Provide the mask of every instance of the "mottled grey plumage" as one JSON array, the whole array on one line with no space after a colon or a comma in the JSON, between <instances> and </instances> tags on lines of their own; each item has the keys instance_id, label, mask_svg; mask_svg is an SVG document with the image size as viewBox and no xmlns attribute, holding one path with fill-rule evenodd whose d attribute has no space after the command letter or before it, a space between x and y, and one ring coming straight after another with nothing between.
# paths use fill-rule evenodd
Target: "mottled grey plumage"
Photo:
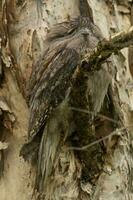
<instances>
[{"instance_id":1,"label":"mottled grey plumage","mask_svg":"<svg viewBox=\"0 0 133 200\"><path fill-rule=\"evenodd\" d=\"M47 48L46 49L42 58L33 66L33 70L29 82L29 94L28 94L30 110L31 116L30 114L29 131L29 140L31 141L34 137L39 131L42 126L46 123L49 116L53 109L61 103L65 96L67 89L71 86L72 76L76 70L77 66L81 64L81 58L88 50L88 52L95 47L101 36L98 29L95 25L90 22L89 18L78 18L78 19L68 22L61 23L56 25L49 33L46 40L45 44Z\"/></svg>"},{"instance_id":2,"label":"mottled grey plumage","mask_svg":"<svg viewBox=\"0 0 133 200\"><path fill-rule=\"evenodd\" d=\"M84 75L84 72L81 59L83 59L84 55L94 49L98 42L102 37L100 32L98 28L91 22L89 18L80 17L71 21L58 24L50 30L47 36L45 43L45 49L43 57L34 64L31 76L29 81L28 96L30 110L30 114L28 134L28 143L22 148L21 153L25 158L30 156L35 150L39 151L38 158L38 164L37 183L42 190L45 181L50 174L52 170L52 165L54 161L56 152L58 146L60 141L60 137L59 133L63 133L67 130L62 126L66 126L68 130L69 128L67 121L69 121L66 110L64 111L64 106L60 108L63 110L64 114L57 108L64 104L62 102L69 97L66 104L80 106L78 103L74 103L78 97L74 97L75 91L78 92L78 88L75 84L77 74L80 74L80 69ZM82 94L86 99L86 94L89 76L87 76L87 80L83 74L81 81L80 79L79 88L80 88L79 92L84 93ZM102 95L102 102L98 99L99 105L93 106L91 107L98 107L95 112L98 112L100 109L108 87L109 82L106 80L107 86L102 90L105 90ZM81 101L81 108L88 108L84 103L88 104L87 99L83 102L83 106ZM95 92L91 91L90 94L93 100ZM75 118L75 123L79 122L79 119ZM50 127L55 125L55 131ZM85 88L82 91L82 85ZM94 86L92 83L93 79L90 85ZM78 102L79 102L81 95L80 95ZM56 118L56 112L58 113ZM75 88L71 90L70 88ZM65 122L63 122L64 118Z\"/></svg>"}]
</instances>

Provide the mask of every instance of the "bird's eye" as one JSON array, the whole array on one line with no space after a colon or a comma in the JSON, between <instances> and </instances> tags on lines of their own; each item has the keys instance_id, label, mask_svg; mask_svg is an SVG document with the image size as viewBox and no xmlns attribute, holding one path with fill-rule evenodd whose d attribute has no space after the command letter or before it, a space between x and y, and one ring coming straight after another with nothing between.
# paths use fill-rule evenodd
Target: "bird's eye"
<instances>
[{"instance_id":1,"label":"bird's eye","mask_svg":"<svg viewBox=\"0 0 133 200\"><path fill-rule=\"evenodd\" d=\"M82 35L87 36L90 34L87 32L83 32Z\"/></svg>"},{"instance_id":2,"label":"bird's eye","mask_svg":"<svg viewBox=\"0 0 133 200\"><path fill-rule=\"evenodd\" d=\"M85 29L81 29L83 30L81 31L83 35L89 35L90 31L86 28L83 28Z\"/></svg>"}]
</instances>

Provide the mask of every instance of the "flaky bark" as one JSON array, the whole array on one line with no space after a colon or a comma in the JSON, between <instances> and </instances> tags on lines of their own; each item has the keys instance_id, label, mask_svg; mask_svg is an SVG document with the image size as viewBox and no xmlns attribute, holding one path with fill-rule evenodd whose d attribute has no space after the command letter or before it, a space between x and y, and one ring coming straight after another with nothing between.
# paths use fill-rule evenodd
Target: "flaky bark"
<instances>
[{"instance_id":1,"label":"flaky bark","mask_svg":"<svg viewBox=\"0 0 133 200\"><path fill-rule=\"evenodd\" d=\"M0 81L1 86L0 93L0 131L0 140L3 142L0 147L2 160L4 152L4 173L0 181L0 196L1 200L17 199L28 200L37 198L33 194L35 174L35 167L28 163L18 156L21 148L24 143L27 136L27 132L29 112L26 102L26 87L31 71L33 63L42 55L44 48L44 42L45 36L52 25L74 17L80 14L79 4L77 4L77 0L69 1L50 0L48 1L27 1L3 0L0 4L0 71ZM113 52L118 54L111 57L111 62L113 62L113 66L109 64L108 71L112 80L110 91L116 115L114 121L118 122L117 127L117 135L119 131L119 136L111 138L112 139L106 142L107 152L104 158L104 167L94 187L89 182L85 183L80 181L82 165L75 155L73 150L68 151L69 142L61 147L61 151L59 157L59 163L56 163L55 173L56 175L52 180L50 179L46 189L47 193L45 199L91 199L129 199L133 199L132 188L133 175L132 140L132 129L133 123L132 116L133 106L132 102L133 96L132 89L133 85L128 66L128 58L127 49L119 50L125 47L132 43L132 38L128 37L132 32L132 28L126 35L121 34L100 44L97 50L89 58L90 64L105 60ZM127 1L106 1L88 0L91 10L89 16L93 16L93 20L99 27L103 33L104 37L107 38L114 33L129 29L130 23L129 17L131 4ZM105 47L111 47L108 52ZM3 169L3 163L1 169Z\"/></svg>"}]
</instances>

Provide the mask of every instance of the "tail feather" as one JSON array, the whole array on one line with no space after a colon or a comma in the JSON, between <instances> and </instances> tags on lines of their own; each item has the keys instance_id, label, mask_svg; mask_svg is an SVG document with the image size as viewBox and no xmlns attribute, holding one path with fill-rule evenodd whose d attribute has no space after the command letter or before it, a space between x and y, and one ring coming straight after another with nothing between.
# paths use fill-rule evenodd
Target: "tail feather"
<instances>
[{"instance_id":1,"label":"tail feather","mask_svg":"<svg viewBox=\"0 0 133 200\"><path fill-rule=\"evenodd\" d=\"M52 173L53 170L55 166L54 165L57 155L57 153L61 138L60 132L58 128L59 127L54 127L54 130L52 126L48 127L46 126L43 133L39 150L38 159L38 166L37 177L36 184L39 190L39 191L43 191L43 189L47 183L48 179ZM50 124L54 122L52 121L54 120L50 121Z\"/></svg>"},{"instance_id":2,"label":"tail feather","mask_svg":"<svg viewBox=\"0 0 133 200\"><path fill-rule=\"evenodd\" d=\"M37 172L36 185L38 189L41 193L45 191L48 181L50 181L50 177L52 174L53 173L54 175L54 170L56 167L57 162L58 164L58 159L61 148L61 146L65 141L66 137L69 135L68 131L70 131L70 109L68 109L68 104L64 101L51 117L44 129L39 149L38 156L38 168Z\"/></svg>"}]
</instances>

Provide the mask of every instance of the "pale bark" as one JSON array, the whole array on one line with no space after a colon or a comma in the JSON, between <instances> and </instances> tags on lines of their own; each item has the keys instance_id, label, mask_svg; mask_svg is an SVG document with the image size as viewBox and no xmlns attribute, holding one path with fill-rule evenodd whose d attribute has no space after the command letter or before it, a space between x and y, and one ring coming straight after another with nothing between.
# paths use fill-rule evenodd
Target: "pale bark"
<instances>
[{"instance_id":1,"label":"pale bark","mask_svg":"<svg viewBox=\"0 0 133 200\"><path fill-rule=\"evenodd\" d=\"M79 15L79 5L77 0L69 0L65 1L55 0L43 1L39 0L34 1L30 0L27 1L3 0L0 3L0 54L0 77L1 81L0 98L0 117L4 118L3 123L5 124L0 124L0 130L3 143L0 148L4 153L4 174L0 181L0 200L13 200L17 199L26 200L35 199L33 192L35 177L35 169L31 164L24 161L19 155L20 150L25 141L27 134L29 111L26 102L26 86L32 67L32 63L38 59L43 52L44 39L48 29L54 24L75 17ZM106 199L111 200L118 199L122 200L133 199L133 159L132 154L133 148L132 143L133 119L132 121L133 113L133 82L129 71L128 54L128 49L126 48L111 57L114 69L114 73L110 75L112 79L111 91L116 112L119 116L121 123L121 127L119 130L119 138L113 150L108 145L108 150L105 159L104 170L100 176L95 187L89 184L79 184L79 180L81 173L81 163L76 159L73 151L68 151L67 144L63 146L59 156L61 168L61 172L57 166L55 179L48 184L46 199L62 200L71 199ZM131 26L130 21L130 10L131 6L130 1L126 0L121 3L121 1L109 1L87 0L92 9L93 19L95 23L101 30L105 38L109 38L109 36L121 31L126 30ZM67 165L67 172L65 170Z\"/></svg>"}]
</instances>

